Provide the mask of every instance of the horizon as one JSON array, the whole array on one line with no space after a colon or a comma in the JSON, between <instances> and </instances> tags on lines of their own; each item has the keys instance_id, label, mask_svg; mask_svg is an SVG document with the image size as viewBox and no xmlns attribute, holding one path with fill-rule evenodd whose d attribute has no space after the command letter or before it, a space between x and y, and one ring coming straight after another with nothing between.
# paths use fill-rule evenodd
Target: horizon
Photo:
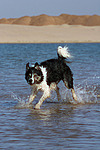
<instances>
[{"instance_id":1,"label":"horizon","mask_svg":"<svg viewBox=\"0 0 100 150\"><path fill-rule=\"evenodd\" d=\"M0 0L0 18L19 18L25 16L38 16L44 14L48 15L49 16L58 16L62 14L76 15L79 16L87 15L91 16L96 15L100 16L100 0L85 0L83 1L79 0L75 0L73 4L73 0L49 0L51 1L43 0L29 0L31 1L25 0L9 0L11 1L5 0Z\"/></svg>"},{"instance_id":2,"label":"horizon","mask_svg":"<svg viewBox=\"0 0 100 150\"><path fill-rule=\"evenodd\" d=\"M100 15L95 14L91 15L88 15L84 14L86 15L81 15L69 14L61 13L63 14L55 15L51 15L45 14L33 15L31 16L27 15L18 17L14 17L4 18L6 17L0 18L1 19L13 19L18 18L27 17L40 16L44 15L51 16L59 16L65 14L65 15L74 16L96 16L94 15L99 16L100 16Z\"/></svg>"}]
</instances>

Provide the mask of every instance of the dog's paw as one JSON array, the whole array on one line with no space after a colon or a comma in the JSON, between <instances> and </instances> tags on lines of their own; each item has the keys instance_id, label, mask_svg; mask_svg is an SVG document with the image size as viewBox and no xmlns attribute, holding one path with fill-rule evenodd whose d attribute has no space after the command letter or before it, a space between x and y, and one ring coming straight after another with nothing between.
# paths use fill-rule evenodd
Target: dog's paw
<instances>
[{"instance_id":1,"label":"dog's paw","mask_svg":"<svg viewBox=\"0 0 100 150\"><path fill-rule=\"evenodd\" d=\"M35 109L40 109L40 105L38 104L36 104L34 108Z\"/></svg>"}]
</instances>

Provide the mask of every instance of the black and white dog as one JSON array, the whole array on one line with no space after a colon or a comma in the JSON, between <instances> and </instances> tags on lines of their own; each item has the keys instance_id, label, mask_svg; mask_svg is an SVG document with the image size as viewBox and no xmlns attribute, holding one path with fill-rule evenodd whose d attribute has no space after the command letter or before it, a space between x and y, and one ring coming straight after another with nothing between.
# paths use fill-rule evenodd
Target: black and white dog
<instances>
[{"instance_id":1,"label":"black and white dog","mask_svg":"<svg viewBox=\"0 0 100 150\"><path fill-rule=\"evenodd\" d=\"M58 53L58 59L53 59L47 60L39 64L37 63L34 65L30 67L28 62L26 65L26 69L25 78L27 80L28 84L30 84L32 88L32 93L29 98L28 104L32 103L32 102L36 96L39 90L43 91L43 94L39 101L35 106L35 109L40 109L40 107L45 99L50 97L50 92L51 90L55 90L57 94L58 100L60 99L59 89L57 85L61 80L64 82L65 86L69 89L71 89L72 95L74 100L77 101L77 98L74 90L73 83L73 75L71 70L66 64L65 58L70 58L71 56L68 50L68 47L63 47L63 49L60 45L58 48L57 55Z\"/></svg>"}]
</instances>

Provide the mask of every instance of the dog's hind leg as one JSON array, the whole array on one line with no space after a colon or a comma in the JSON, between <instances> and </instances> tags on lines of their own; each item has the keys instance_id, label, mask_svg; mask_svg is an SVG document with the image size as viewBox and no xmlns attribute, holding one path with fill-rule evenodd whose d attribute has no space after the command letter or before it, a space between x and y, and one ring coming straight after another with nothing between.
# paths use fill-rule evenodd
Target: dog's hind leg
<instances>
[{"instance_id":1,"label":"dog's hind leg","mask_svg":"<svg viewBox=\"0 0 100 150\"><path fill-rule=\"evenodd\" d=\"M57 94L58 102L61 98L59 91L59 88L55 82L54 82L50 84L50 90L55 90Z\"/></svg>"},{"instance_id":2,"label":"dog's hind leg","mask_svg":"<svg viewBox=\"0 0 100 150\"><path fill-rule=\"evenodd\" d=\"M64 78L63 83L64 81L65 86L69 89L71 89L73 99L76 101L77 101L77 97L75 93L75 91L73 87L73 77L71 76L68 77L70 78Z\"/></svg>"},{"instance_id":3,"label":"dog's hind leg","mask_svg":"<svg viewBox=\"0 0 100 150\"><path fill-rule=\"evenodd\" d=\"M57 86L55 90L57 94L58 102L61 98L59 91L59 87Z\"/></svg>"},{"instance_id":4,"label":"dog's hind leg","mask_svg":"<svg viewBox=\"0 0 100 150\"><path fill-rule=\"evenodd\" d=\"M75 93L75 90L72 88L71 90L73 99L76 101L77 101L77 97Z\"/></svg>"}]
</instances>

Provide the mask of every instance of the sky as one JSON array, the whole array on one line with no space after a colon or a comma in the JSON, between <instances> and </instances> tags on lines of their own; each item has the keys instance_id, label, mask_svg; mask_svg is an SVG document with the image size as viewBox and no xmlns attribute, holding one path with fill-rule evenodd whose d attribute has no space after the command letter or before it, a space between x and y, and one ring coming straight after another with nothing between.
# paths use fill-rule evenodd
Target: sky
<instances>
[{"instance_id":1,"label":"sky","mask_svg":"<svg viewBox=\"0 0 100 150\"><path fill-rule=\"evenodd\" d=\"M63 13L72 15L100 15L100 0L0 0L0 18L16 18L24 16L34 16L42 14L46 14L52 16L58 16Z\"/></svg>"}]
</instances>

